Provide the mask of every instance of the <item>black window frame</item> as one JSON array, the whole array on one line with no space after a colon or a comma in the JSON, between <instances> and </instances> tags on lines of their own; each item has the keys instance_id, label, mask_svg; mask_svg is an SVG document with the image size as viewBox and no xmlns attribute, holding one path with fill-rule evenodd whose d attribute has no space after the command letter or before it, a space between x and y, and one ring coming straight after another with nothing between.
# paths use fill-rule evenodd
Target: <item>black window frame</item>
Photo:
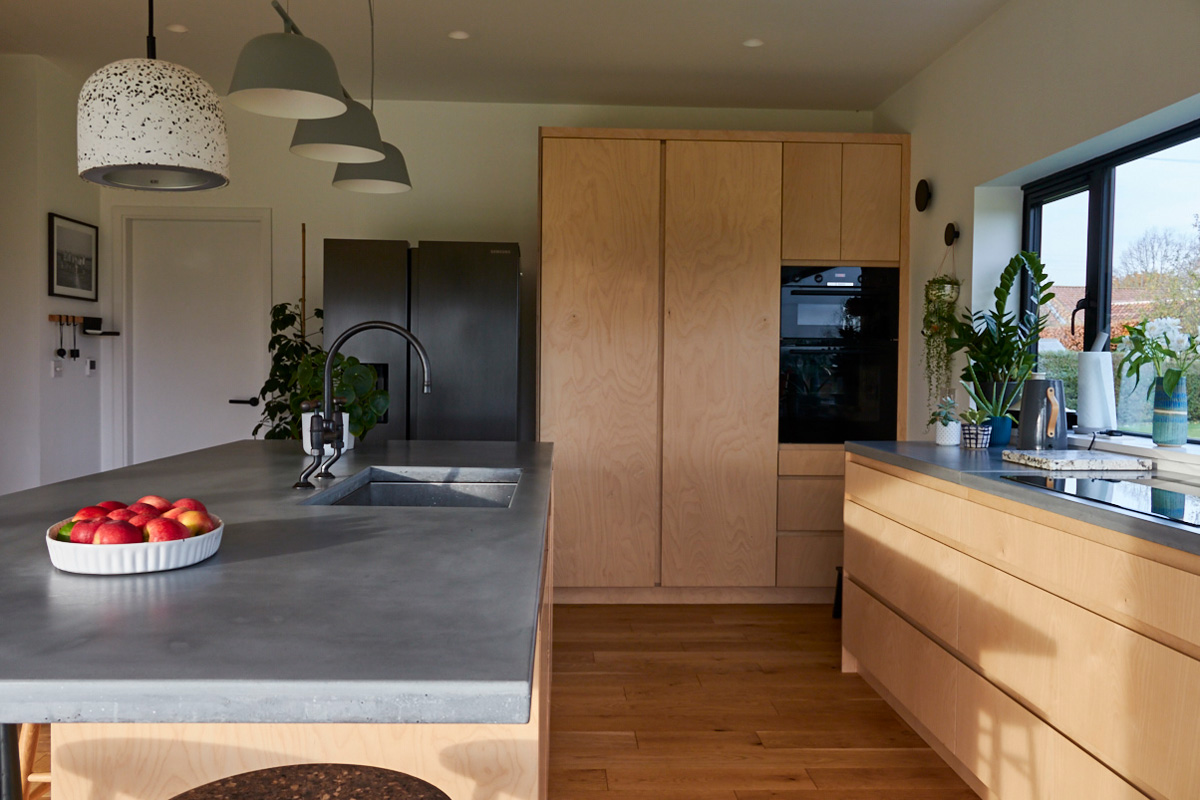
<instances>
[{"instance_id":1,"label":"black window frame","mask_svg":"<svg viewBox=\"0 0 1200 800\"><path fill-rule=\"evenodd\" d=\"M1085 191L1089 192L1086 259L1086 288L1080 309L1083 313L1083 342L1085 348L1092 346L1100 333L1111 337L1111 317L1113 254L1113 228L1115 212L1115 175L1117 167L1182 143L1200 138L1199 119L1123 147L1024 185L1022 249L1041 254L1041 214L1043 205ZM1033 309L1032 288L1027 276L1020 297L1020 311L1024 314ZM1124 431L1127 435L1146 436L1150 435Z\"/></svg>"}]
</instances>

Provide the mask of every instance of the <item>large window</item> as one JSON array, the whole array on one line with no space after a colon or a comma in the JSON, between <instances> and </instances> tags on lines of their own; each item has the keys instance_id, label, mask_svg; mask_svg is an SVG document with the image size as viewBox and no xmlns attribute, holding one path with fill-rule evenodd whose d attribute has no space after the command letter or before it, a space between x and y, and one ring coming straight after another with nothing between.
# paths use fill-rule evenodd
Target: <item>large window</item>
<instances>
[{"instance_id":1,"label":"large window","mask_svg":"<svg viewBox=\"0 0 1200 800\"><path fill-rule=\"evenodd\" d=\"M1077 398L1077 354L1081 349L1098 347L1123 333L1125 324L1146 318L1177 317L1188 333L1200 332L1200 125L1199 121L1025 186L1025 248L1039 253L1054 284L1055 299L1041 311L1049 318L1039 346L1039 369L1064 380L1068 407L1074 408ZM1114 372L1117 376L1117 427L1130 433L1149 435L1152 408L1145 389L1153 382L1153 373L1143 374L1138 382L1120 375L1120 361L1114 353ZM1188 374L1190 439L1200 440L1200 367Z\"/></svg>"}]
</instances>

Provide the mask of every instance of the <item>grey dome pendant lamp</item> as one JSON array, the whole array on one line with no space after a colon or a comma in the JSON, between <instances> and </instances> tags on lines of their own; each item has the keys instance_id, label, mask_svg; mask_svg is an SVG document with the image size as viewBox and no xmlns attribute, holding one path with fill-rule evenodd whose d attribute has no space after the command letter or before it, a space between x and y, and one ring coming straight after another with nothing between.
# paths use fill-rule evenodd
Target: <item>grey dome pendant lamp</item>
<instances>
[{"instance_id":1,"label":"grey dome pendant lamp","mask_svg":"<svg viewBox=\"0 0 1200 800\"><path fill-rule=\"evenodd\" d=\"M339 163L332 182L333 187L349 191L378 194L392 194L410 191L412 186L404 156L396 146L383 141L382 145L384 159L369 163ZM371 81L370 100L372 108L371 113L373 118L375 57L373 0L367 0L371 26Z\"/></svg>"},{"instance_id":2,"label":"grey dome pendant lamp","mask_svg":"<svg viewBox=\"0 0 1200 800\"><path fill-rule=\"evenodd\" d=\"M385 156L377 123L371 111L363 104L346 97L347 109L344 114L330 118L298 121L290 147L292 153L316 160L359 164L381 161Z\"/></svg>"},{"instance_id":3,"label":"grey dome pendant lamp","mask_svg":"<svg viewBox=\"0 0 1200 800\"><path fill-rule=\"evenodd\" d=\"M157 60L153 24L153 0L149 0L147 58L122 59L99 69L82 85L77 106L77 169L82 179L105 186L148 191L194 191L221 187L229 183L227 131L220 102L211 86L193 71L174 63Z\"/></svg>"},{"instance_id":4,"label":"grey dome pendant lamp","mask_svg":"<svg viewBox=\"0 0 1200 800\"><path fill-rule=\"evenodd\" d=\"M229 100L239 107L261 115L297 119L320 119L342 115L347 108L341 83L332 57L322 45L304 36L277 0L270 3L284 21L285 32L264 34L251 39L244 47L239 56L228 94Z\"/></svg>"}]
</instances>

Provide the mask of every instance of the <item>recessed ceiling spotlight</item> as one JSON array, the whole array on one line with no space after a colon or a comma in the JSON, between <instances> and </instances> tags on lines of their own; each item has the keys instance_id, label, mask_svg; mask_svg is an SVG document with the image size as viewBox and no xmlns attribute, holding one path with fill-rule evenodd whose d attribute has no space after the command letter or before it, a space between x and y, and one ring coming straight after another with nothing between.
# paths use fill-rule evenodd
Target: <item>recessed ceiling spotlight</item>
<instances>
[{"instance_id":1,"label":"recessed ceiling spotlight","mask_svg":"<svg viewBox=\"0 0 1200 800\"><path fill-rule=\"evenodd\" d=\"M763 40L756 38L752 38L744 41L743 44L746 47L751 48L755 48L763 46L765 44Z\"/></svg>"},{"instance_id":2,"label":"recessed ceiling spotlight","mask_svg":"<svg viewBox=\"0 0 1200 800\"><path fill-rule=\"evenodd\" d=\"M457 40L463 40L467 39L471 36L468 32L460 30L455 30L448 34L449 38Z\"/></svg>"},{"instance_id":3,"label":"recessed ceiling spotlight","mask_svg":"<svg viewBox=\"0 0 1200 800\"><path fill-rule=\"evenodd\" d=\"M166 29L169 31L176 33L185 33L189 31L188 27L182 24L178 23L167 24Z\"/></svg>"}]
</instances>

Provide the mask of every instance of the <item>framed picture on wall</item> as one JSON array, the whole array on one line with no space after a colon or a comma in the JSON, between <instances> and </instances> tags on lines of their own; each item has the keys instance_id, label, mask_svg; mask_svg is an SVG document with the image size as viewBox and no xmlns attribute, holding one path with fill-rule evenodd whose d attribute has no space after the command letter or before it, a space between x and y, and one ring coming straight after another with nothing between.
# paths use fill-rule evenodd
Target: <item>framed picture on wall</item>
<instances>
[{"instance_id":1,"label":"framed picture on wall","mask_svg":"<svg viewBox=\"0 0 1200 800\"><path fill-rule=\"evenodd\" d=\"M98 301L97 276L97 243L98 227L49 212L49 295L67 297L91 301Z\"/></svg>"}]
</instances>

